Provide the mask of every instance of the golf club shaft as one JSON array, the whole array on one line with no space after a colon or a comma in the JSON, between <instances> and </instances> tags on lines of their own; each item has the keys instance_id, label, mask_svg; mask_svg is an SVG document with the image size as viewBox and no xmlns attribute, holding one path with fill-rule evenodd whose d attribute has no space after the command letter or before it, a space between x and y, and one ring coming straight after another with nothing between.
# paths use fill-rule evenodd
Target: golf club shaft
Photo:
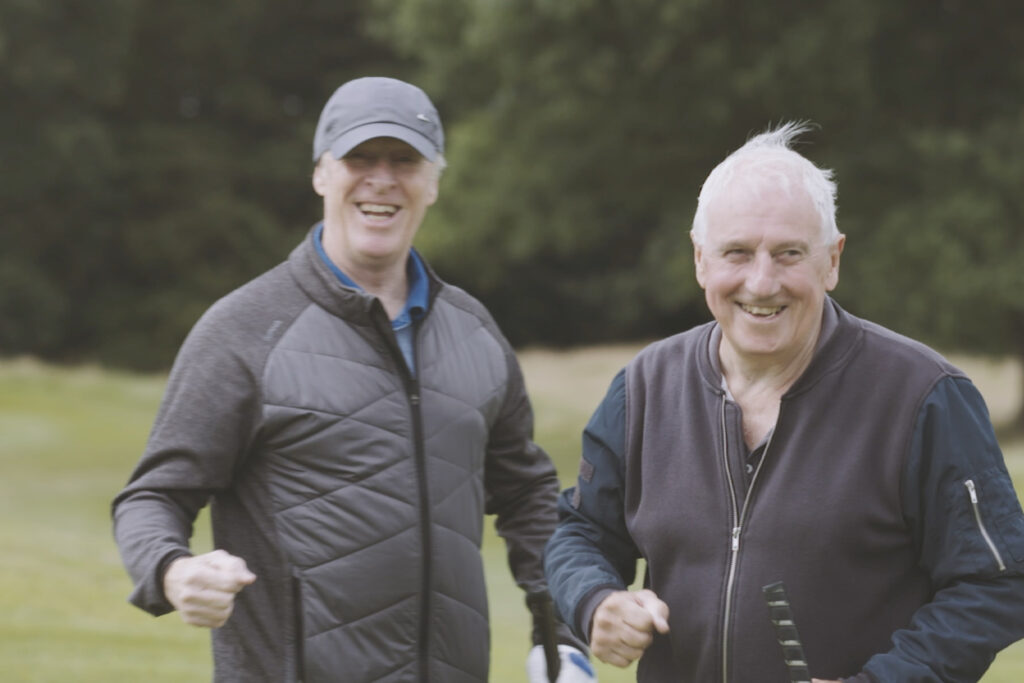
<instances>
[{"instance_id":1,"label":"golf club shaft","mask_svg":"<svg viewBox=\"0 0 1024 683\"><path fill-rule=\"evenodd\" d=\"M547 667L548 680L553 683L557 680L560 670L560 659L558 647L555 616L553 603L549 593L545 589L527 594L527 603L533 616L535 625L539 628Z\"/></svg>"}]
</instances>

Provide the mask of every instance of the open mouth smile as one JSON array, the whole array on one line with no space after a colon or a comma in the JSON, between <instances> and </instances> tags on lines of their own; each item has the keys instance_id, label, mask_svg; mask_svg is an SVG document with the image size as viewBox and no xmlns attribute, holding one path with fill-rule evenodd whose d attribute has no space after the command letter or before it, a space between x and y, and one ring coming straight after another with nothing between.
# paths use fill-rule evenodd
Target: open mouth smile
<instances>
[{"instance_id":1,"label":"open mouth smile","mask_svg":"<svg viewBox=\"0 0 1024 683\"><path fill-rule=\"evenodd\" d=\"M392 217L400 210L399 206L387 204L380 204L363 202L355 205L366 217L383 219Z\"/></svg>"},{"instance_id":2,"label":"open mouth smile","mask_svg":"<svg viewBox=\"0 0 1024 683\"><path fill-rule=\"evenodd\" d=\"M738 304L743 311L755 317L766 319L776 316L785 310L786 306L759 306L744 304Z\"/></svg>"}]
</instances>

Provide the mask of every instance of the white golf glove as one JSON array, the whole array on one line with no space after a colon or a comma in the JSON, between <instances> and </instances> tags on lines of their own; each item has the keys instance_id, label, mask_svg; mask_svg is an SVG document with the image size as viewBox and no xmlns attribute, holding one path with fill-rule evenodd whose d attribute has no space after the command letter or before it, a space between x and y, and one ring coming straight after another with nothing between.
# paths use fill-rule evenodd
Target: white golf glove
<instances>
[{"instance_id":1,"label":"white golf glove","mask_svg":"<svg viewBox=\"0 0 1024 683\"><path fill-rule=\"evenodd\" d=\"M558 648L560 659L560 671L556 683L591 683L597 681L596 675L586 655L572 646L560 644ZM542 645L536 645L529 652L526 663L526 667L529 683L549 683L546 659Z\"/></svg>"}]
</instances>

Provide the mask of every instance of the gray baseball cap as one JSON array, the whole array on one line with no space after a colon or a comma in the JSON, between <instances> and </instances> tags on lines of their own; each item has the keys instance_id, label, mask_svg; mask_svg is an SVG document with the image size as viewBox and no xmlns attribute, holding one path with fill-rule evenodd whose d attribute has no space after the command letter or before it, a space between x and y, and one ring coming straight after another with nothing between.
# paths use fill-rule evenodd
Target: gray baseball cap
<instances>
[{"instance_id":1,"label":"gray baseball cap","mask_svg":"<svg viewBox=\"0 0 1024 683\"><path fill-rule=\"evenodd\" d=\"M313 142L313 160L317 161L329 149L335 158L341 158L357 145L375 137L393 137L408 143L432 163L444 151L444 135L439 115L426 93L414 85L395 79L383 77L364 77L347 82L338 88L329 99L320 115Z\"/></svg>"}]
</instances>

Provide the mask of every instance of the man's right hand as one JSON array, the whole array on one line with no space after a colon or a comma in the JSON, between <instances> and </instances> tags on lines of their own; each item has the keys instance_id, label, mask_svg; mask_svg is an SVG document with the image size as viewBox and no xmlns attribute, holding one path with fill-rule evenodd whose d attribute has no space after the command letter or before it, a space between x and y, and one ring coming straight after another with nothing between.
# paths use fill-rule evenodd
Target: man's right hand
<instances>
[{"instance_id":1,"label":"man's right hand","mask_svg":"<svg viewBox=\"0 0 1024 683\"><path fill-rule=\"evenodd\" d=\"M592 619L590 646L593 654L603 662L619 667L626 667L641 656L646 648L652 643L655 632L664 634L669 632L668 618L669 614L668 606L652 591L644 589L636 592L616 591L601 601L595 610Z\"/></svg>"},{"instance_id":2,"label":"man's right hand","mask_svg":"<svg viewBox=\"0 0 1024 683\"><path fill-rule=\"evenodd\" d=\"M244 560L221 550L215 550L209 553L192 557L180 557L171 562L164 575L163 585L166 598L179 612L186 623L201 627L216 628L222 626L232 613L235 595L243 588L256 580L256 575L249 571Z\"/></svg>"}]
</instances>

